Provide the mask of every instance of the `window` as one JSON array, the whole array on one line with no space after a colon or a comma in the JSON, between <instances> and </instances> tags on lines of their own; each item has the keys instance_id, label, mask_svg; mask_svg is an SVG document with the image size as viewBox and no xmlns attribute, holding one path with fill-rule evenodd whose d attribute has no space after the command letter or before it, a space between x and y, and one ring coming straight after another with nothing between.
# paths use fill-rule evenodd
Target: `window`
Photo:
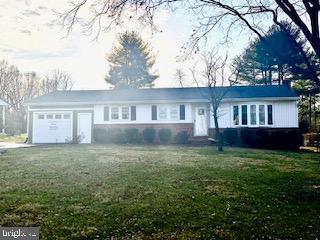
<instances>
[{"instance_id":1,"label":"window","mask_svg":"<svg viewBox=\"0 0 320 240\"><path fill-rule=\"evenodd\" d=\"M152 120L157 120L157 107L158 106L154 105L152 107Z\"/></svg>"},{"instance_id":2,"label":"window","mask_svg":"<svg viewBox=\"0 0 320 240\"><path fill-rule=\"evenodd\" d=\"M203 108L199 108L201 109L198 109L198 115L205 115L205 110Z\"/></svg>"},{"instance_id":3,"label":"window","mask_svg":"<svg viewBox=\"0 0 320 240\"><path fill-rule=\"evenodd\" d=\"M110 107L106 106L104 108L104 121L109 121L109 108Z\"/></svg>"},{"instance_id":4,"label":"window","mask_svg":"<svg viewBox=\"0 0 320 240\"><path fill-rule=\"evenodd\" d=\"M128 120L129 118L129 107L122 107L121 111L122 115L122 120Z\"/></svg>"},{"instance_id":5,"label":"window","mask_svg":"<svg viewBox=\"0 0 320 240\"><path fill-rule=\"evenodd\" d=\"M257 124L256 117L256 105L250 105L250 123L251 125L255 125Z\"/></svg>"},{"instance_id":6,"label":"window","mask_svg":"<svg viewBox=\"0 0 320 240\"><path fill-rule=\"evenodd\" d=\"M64 119L70 119L71 115L70 117L70 114L64 114Z\"/></svg>"},{"instance_id":7,"label":"window","mask_svg":"<svg viewBox=\"0 0 320 240\"><path fill-rule=\"evenodd\" d=\"M235 125L239 125L239 106L233 106L233 124Z\"/></svg>"},{"instance_id":8,"label":"window","mask_svg":"<svg viewBox=\"0 0 320 240\"><path fill-rule=\"evenodd\" d=\"M268 125L272 125L273 123L273 116L272 105L267 105L268 120L266 121L268 121Z\"/></svg>"},{"instance_id":9,"label":"window","mask_svg":"<svg viewBox=\"0 0 320 240\"><path fill-rule=\"evenodd\" d=\"M48 119L53 119L53 114L47 114L46 117Z\"/></svg>"},{"instance_id":10,"label":"window","mask_svg":"<svg viewBox=\"0 0 320 240\"><path fill-rule=\"evenodd\" d=\"M167 120L167 107L162 107L164 106L160 107L159 108L159 120Z\"/></svg>"},{"instance_id":11,"label":"window","mask_svg":"<svg viewBox=\"0 0 320 240\"><path fill-rule=\"evenodd\" d=\"M170 109L170 119L173 120L178 120L179 113L178 106L172 106Z\"/></svg>"},{"instance_id":12,"label":"window","mask_svg":"<svg viewBox=\"0 0 320 240\"><path fill-rule=\"evenodd\" d=\"M247 115L247 105L242 105L241 107L241 111L242 121L241 119L242 125L246 125L248 124Z\"/></svg>"},{"instance_id":13,"label":"window","mask_svg":"<svg viewBox=\"0 0 320 240\"><path fill-rule=\"evenodd\" d=\"M112 107L111 110L111 119L114 120L118 120L119 118L119 108L117 107Z\"/></svg>"},{"instance_id":14,"label":"window","mask_svg":"<svg viewBox=\"0 0 320 240\"><path fill-rule=\"evenodd\" d=\"M136 120L136 106L131 106L131 120L134 120L132 121Z\"/></svg>"},{"instance_id":15,"label":"window","mask_svg":"<svg viewBox=\"0 0 320 240\"><path fill-rule=\"evenodd\" d=\"M261 125L265 125L265 105L259 105L259 124Z\"/></svg>"},{"instance_id":16,"label":"window","mask_svg":"<svg viewBox=\"0 0 320 240\"><path fill-rule=\"evenodd\" d=\"M62 117L62 115L60 114L55 114L55 119L61 119Z\"/></svg>"},{"instance_id":17,"label":"window","mask_svg":"<svg viewBox=\"0 0 320 240\"><path fill-rule=\"evenodd\" d=\"M185 120L185 105L180 105L180 120Z\"/></svg>"},{"instance_id":18,"label":"window","mask_svg":"<svg viewBox=\"0 0 320 240\"><path fill-rule=\"evenodd\" d=\"M38 119L44 119L44 114L38 114Z\"/></svg>"}]
</instances>

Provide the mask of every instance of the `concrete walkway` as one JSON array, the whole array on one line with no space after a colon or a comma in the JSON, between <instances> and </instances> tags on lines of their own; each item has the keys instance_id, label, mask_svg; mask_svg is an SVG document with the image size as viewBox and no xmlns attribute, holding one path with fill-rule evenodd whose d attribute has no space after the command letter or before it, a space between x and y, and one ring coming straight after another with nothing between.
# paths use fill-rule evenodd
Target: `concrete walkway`
<instances>
[{"instance_id":1,"label":"concrete walkway","mask_svg":"<svg viewBox=\"0 0 320 240\"><path fill-rule=\"evenodd\" d=\"M29 144L19 143L0 142L0 149L7 149L22 148L31 147L36 145Z\"/></svg>"}]
</instances>

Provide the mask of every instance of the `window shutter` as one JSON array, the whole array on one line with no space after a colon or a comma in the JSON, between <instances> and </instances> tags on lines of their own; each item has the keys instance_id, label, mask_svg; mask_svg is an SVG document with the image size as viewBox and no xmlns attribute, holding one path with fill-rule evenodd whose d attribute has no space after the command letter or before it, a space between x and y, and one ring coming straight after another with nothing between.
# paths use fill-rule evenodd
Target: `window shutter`
<instances>
[{"instance_id":1,"label":"window shutter","mask_svg":"<svg viewBox=\"0 0 320 240\"><path fill-rule=\"evenodd\" d=\"M157 120L157 106L156 105L152 105L152 120Z\"/></svg>"},{"instance_id":2,"label":"window shutter","mask_svg":"<svg viewBox=\"0 0 320 240\"><path fill-rule=\"evenodd\" d=\"M185 105L180 105L180 120L185 120Z\"/></svg>"},{"instance_id":3,"label":"window shutter","mask_svg":"<svg viewBox=\"0 0 320 240\"><path fill-rule=\"evenodd\" d=\"M136 106L131 106L131 120L134 121L136 120Z\"/></svg>"},{"instance_id":4,"label":"window shutter","mask_svg":"<svg viewBox=\"0 0 320 240\"><path fill-rule=\"evenodd\" d=\"M104 108L104 121L109 121L109 107L107 106L105 107Z\"/></svg>"}]
</instances>

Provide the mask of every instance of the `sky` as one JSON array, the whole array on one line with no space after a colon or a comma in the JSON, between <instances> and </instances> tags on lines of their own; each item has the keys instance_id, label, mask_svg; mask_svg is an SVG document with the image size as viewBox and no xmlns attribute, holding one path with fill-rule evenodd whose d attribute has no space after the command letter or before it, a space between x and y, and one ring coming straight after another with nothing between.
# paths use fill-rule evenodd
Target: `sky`
<instances>
[{"instance_id":1,"label":"sky","mask_svg":"<svg viewBox=\"0 0 320 240\"><path fill-rule=\"evenodd\" d=\"M121 28L114 28L107 32L102 32L97 41L93 36L85 36L78 27L66 37L66 32L54 21L58 18L54 12L63 12L70 7L67 0L0 0L0 59L7 60L10 64L14 64L23 72L35 71L42 76L55 69L62 70L70 74L74 82L74 89L105 89L109 87L104 80L108 67L106 57L116 40L116 35L125 30L139 30L144 40L149 43L157 57L154 68L159 76L155 83L155 87L174 87L179 85L175 77L176 69L182 69L186 74L186 85L192 85L190 70L195 63L195 59L190 59L184 62L178 61L182 47L192 32L193 27L192 18L182 12L171 12L167 10L159 11L156 18L156 23L162 31L152 33L149 28L137 28L137 23L129 23ZM236 42L227 47L229 55L234 56L239 54L246 45L250 36L239 36ZM218 30L213 33L210 48L218 42L213 39L219 39L222 32Z\"/></svg>"}]
</instances>

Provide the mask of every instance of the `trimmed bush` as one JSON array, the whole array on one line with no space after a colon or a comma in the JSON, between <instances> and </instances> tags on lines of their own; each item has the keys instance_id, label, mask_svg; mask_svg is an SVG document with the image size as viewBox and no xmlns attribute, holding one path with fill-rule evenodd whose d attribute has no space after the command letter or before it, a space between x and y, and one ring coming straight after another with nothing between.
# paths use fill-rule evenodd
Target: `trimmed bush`
<instances>
[{"instance_id":1,"label":"trimmed bush","mask_svg":"<svg viewBox=\"0 0 320 240\"><path fill-rule=\"evenodd\" d=\"M175 142L178 144L188 144L190 141L190 134L186 131L182 131L178 133L177 134L175 137Z\"/></svg>"},{"instance_id":2,"label":"trimmed bush","mask_svg":"<svg viewBox=\"0 0 320 240\"><path fill-rule=\"evenodd\" d=\"M94 128L93 131L93 138L95 143L99 143L102 144L107 143L109 142L107 130L103 128Z\"/></svg>"},{"instance_id":3,"label":"trimmed bush","mask_svg":"<svg viewBox=\"0 0 320 240\"><path fill-rule=\"evenodd\" d=\"M231 128L226 128L223 133L223 138L226 143L232 146L236 144L238 142L239 138L238 132L237 129Z\"/></svg>"},{"instance_id":4,"label":"trimmed bush","mask_svg":"<svg viewBox=\"0 0 320 240\"><path fill-rule=\"evenodd\" d=\"M288 142L292 140L287 139L287 135L286 132L282 131L278 130L280 131L275 131L271 132L270 137L270 148L275 149L287 149L288 147Z\"/></svg>"},{"instance_id":5,"label":"trimmed bush","mask_svg":"<svg viewBox=\"0 0 320 240\"><path fill-rule=\"evenodd\" d=\"M115 144L122 144L126 143L125 135L124 135L123 131L119 128L111 128L110 130L109 128L107 135L108 133L111 142Z\"/></svg>"},{"instance_id":6,"label":"trimmed bush","mask_svg":"<svg viewBox=\"0 0 320 240\"><path fill-rule=\"evenodd\" d=\"M287 133L288 145L288 149L296 151L300 149L300 147L303 143L303 137L300 131L298 130L292 130Z\"/></svg>"},{"instance_id":7,"label":"trimmed bush","mask_svg":"<svg viewBox=\"0 0 320 240\"><path fill-rule=\"evenodd\" d=\"M251 129L247 128L241 128L240 131L240 137L241 141L244 145L251 146L252 142L253 142L252 140L254 136L253 131Z\"/></svg>"},{"instance_id":8,"label":"trimmed bush","mask_svg":"<svg viewBox=\"0 0 320 240\"><path fill-rule=\"evenodd\" d=\"M153 143L155 139L156 132L155 129L150 127L151 128L146 128L144 129L142 135L143 133L143 138L146 143Z\"/></svg>"},{"instance_id":9,"label":"trimmed bush","mask_svg":"<svg viewBox=\"0 0 320 240\"><path fill-rule=\"evenodd\" d=\"M168 143L170 139L172 134L171 129L165 128L161 129L160 129L158 133L159 138L160 142L160 143L164 144Z\"/></svg>"},{"instance_id":10,"label":"trimmed bush","mask_svg":"<svg viewBox=\"0 0 320 240\"><path fill-rule=\"evenodd\" d=\"M264 129L258 129L255 134L254 141L252 141L252 145L255 147L262 148L270 148L270 139L269 132Z\"/></svg>"},{"instance_id":11,"label":"trimmed bush","mask_svg":"<svg viewBox=\"0 0 320 240\"><path fill-rule=\"evenodd\" d=\"M126 128L125 131L125 137L127 142L133 144L140 144L142 140L141 134L140 134L138 129L136 128Z\"/></svg>"}]
</instances>

